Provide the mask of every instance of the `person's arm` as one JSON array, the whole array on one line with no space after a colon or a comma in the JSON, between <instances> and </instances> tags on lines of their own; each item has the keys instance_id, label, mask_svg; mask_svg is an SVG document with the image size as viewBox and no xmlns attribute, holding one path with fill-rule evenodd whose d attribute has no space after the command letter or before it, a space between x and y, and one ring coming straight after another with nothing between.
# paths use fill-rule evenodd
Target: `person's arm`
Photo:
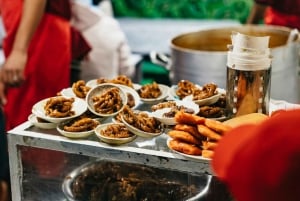
<instances>
[{"instance_id":1,"label":"person's arm","mask_svg":"<svg viewBox=\"0 0 300 201\"><path fill-rule=\"evenodd\" d=\"M266 6L261 4L255 3L254 3L251 10L246 23L249 24L256 24L260 23L260 22L264 17L265 12L266 8Z\"/></svg>"},{"instance_id":2,"label":"person's arm","mask_svg":"<svg viewBox=\"0 0 300 201\"><path fill-rule=\"evenodd\" d=\"M12 51L6 60L2 68L1 78L3 82L10 84L15 84L21 82L24 78L24 69L26 65L27 59L27 51L33 35L35 33L36 29L40 22L44 13L47 0L24 0L23 5L23 9L21 18L19 26L17 30L15 39L13 45Z\"/></svg>"}]
</instances>

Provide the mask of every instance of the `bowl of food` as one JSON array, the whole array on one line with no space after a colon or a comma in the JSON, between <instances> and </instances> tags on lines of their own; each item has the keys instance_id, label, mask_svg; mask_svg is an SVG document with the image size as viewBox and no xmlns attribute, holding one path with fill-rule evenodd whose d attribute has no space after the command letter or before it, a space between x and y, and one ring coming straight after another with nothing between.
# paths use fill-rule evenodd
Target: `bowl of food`
<instances>
[{"instance_id":1,"label":"bowl of food","mask_svg":"<svg viewBox=\"0 0 300 201\"><path fill-rule=\"evenodd\" d=\"M191 200L189 201L199 200L200 196L206 188L204 187L208 184L210 175L204 174L191 174L186 172L163 168L159 168L133 163L99 159L97 160L88 162L77 167L66 175L65 176L62 185L62 191L68 200L77 201L90 201L95 200L95 196L99 200L119 200L117 201L129 200L133 201L140 200L159 200L168 201Z\"/></svg>"},{"instance_id":2,"label":"bowl of food","mask_svg":"<svg viewBox=\"0 0 300 201\"><path fill-rule=\"evenodd\" d=\"M123 85L117 84L117 86L119 86L125 93L127 97L127 105L131 108L135 109L136 108L141 104L141 100L139 94L138 95L137 91L130 87Z\"/></svg>"},{"instance_id":3,"label":"bowl of food","mask_svg":"<svg viewBox=\"0 0 300 201\"><path fill-rule=\"evenodd\" d=\"M55 123L53 123L38 117L34 114L30 114L28 117L28 121L33 125L36 127L43 129L52 129L56 128L57 124Z\"/></svg>"},{"instance_id":4,"label":"bowl of food","mask_svg":"<svg viewBox=\"0 0 300 201\"><path fill-rule=\"evenodd\" d=\"M59 123L56 128L57 128L57 131L62 135L69 138L84 138L89 136L93 134L96 127L100 124L99 121L96 120L88 117L84 117L82 118L77 118L67 121Z\"/></svg>"},{"instance_id":5,"label":"bowl of food","mask_svg":"<svg viewBox=\"0 0 300 201\"><path fill-rule=\"evenodd\" d=\"M107 117L114 116L119 113L123 109L126 104L127 106L127 96L123 89L119 86L115 84L106 83L104 84L100 84L91 89L88 93L86 97L86 101L88 109L93 113L99 116L103 117Z\"/></svg>"},{"instance_id":6,"label":"bowl of food","mask_svg":"<svg viewBox=\"0 0 300 201\"><path fill-rule=\"evenodd\" d=\"M182 80L176 85L174 85L170 87L169 93L170 97L174 99L175 100L186 100L193 101L199 105L200 106L206 105L210 105L216 103L223 93L225 93L225 90L223 89L218 88L216 84L212 83L208 83L202 86L200 86L192 82L186 80Z\"/></svg>"},{"instance_id":7,"label":"bowl of food","mask_svg":"<svg viewBox=\"0 0 300 201\"><path fill-rule=\"evenodd\" d=\"M53 123L59 123L79 116L84 113L87 109L87 105L85 101L85 100L79 98L71 97L73 98L61 96L55 96L53 97L47 98L40 101L35 104L32 108L32 113L37 117Z\"/></svg>"},{"instance_id":8,"label":"bowl of food","mask_svg":"<svg viewBox=\"0 0 300 201\"><path fill-rule=\"evenodd\" d=\"M122 122L128 129L128 130L136 135L147 138L150 138L158 136L162 134L164 130L164 127L162 123L153 117L152 118L151 113L144 111L133 110L126 106L122 112L121 117Z\"/></svg>"},{"instance_id":9,"label":"bowl of food","mask_svg":"<svg viewBox=\"0 0 300 201\"><path fill-rule=\"evenodd\" d=\"M177 101L173 101L163 102L153 106L152 109L152 113L151 111L152 116L158 120L162 123L166 125L175 125L176 123L175 118L175 114L179 111L184 111L185 113L196 114L199 112L199 107L196 103L192 101L182 100L175 100Z\"/></svg>"},{"instance_id":10,"label":"bowl of food","mask_svg":"<svg viewBox=\"0 0 300 201\"><path fill-rule=\"evenodd\" d=\"M155 82L141 86L138 90L137 88L137 93L138 93L142 102L146 104L156 104L163 101L164 100L168 97L169 93L169 87L166 85L162 84L158 84Z\"/></svg>"},{"instance_id":11,"label":"bowl of food","mask_svg":"<svg viewBox=\"0 0 300 201\"><path fill-rule=\"evenodd\" d=\"M117 145L119 145L127 143L133 141L137 136L128 130L126 126L122 123L105 123L107 124L102 124L97 126L95 130L95 132L98 138L102 141L108 144Z\"/></svg>"}]
</instances>

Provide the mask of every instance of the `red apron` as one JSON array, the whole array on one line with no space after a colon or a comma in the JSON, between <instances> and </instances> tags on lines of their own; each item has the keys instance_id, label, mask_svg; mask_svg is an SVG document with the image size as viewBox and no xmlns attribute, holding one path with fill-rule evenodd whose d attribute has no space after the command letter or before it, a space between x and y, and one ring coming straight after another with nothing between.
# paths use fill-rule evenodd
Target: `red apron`
<instances>
[{"instance_id":1,"label":"red apron","mask_svg":"<svg viewBox=\"0 0 300 201\"><path fill-rule=\"evenodd\" d=\"M6 121L6 129L9 130L26 121L31 112L32 106L37 102L41 100L55 95L63 88L69 87L70 73L71 47L70 43L71 39L69 20L55 14L55 12L46 12L42 19L40 24L37 29L30 44L28 52L28 61L25 70L25 81L20 88L7 88L7 103L4 109ZM8 56L11 50L18 25L19 24L22 10L23 0L0 0L1 13L7 34L3 44L5 56ZM64 157L62 153L43 150L39 151L34 151L30 150L24 157L30 164L34 163L38 171L42 174L48 174L57 173L63 164L61 161ZM47 164L57 164L56 169L51 169L52 173L47 170ZM52 4L64 0L50 0ZM47 5L49 6L49 1Z\"/></svg>"},{"instance_id":2,"label":"red apron","mask_svg":"<svg viewBox=\"0 0 300 201\"><path fill-rule=\"evenodd\" d=\"M71 52L70 47L70 28L69 21L61 17L51 14L46 13L43 18L34 35L28 51L28 62L25 69L25 75L26 79L23 85L17 88L9 88L7 92L7 104L5 105L6 129L9 130L26 121L28 116L31 112L32 106L40 100L54 95L62 89L69 86L70 72L70 56ZM7 34L6 38L4 40L3 48L6 56L9 55L20 19L23 1L21 0L0 0L0 6L4 24Z\"/></svg>"}]
</instances>

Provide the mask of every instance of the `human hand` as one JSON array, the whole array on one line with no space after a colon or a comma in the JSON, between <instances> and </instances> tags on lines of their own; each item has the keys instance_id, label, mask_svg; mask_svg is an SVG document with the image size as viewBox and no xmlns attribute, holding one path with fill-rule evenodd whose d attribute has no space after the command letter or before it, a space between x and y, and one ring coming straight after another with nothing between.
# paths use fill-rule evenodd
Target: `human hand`
<instances>
[{"instance_id":1,"label":"human hand","mask_svg":"<svg viewBox=\"0 0 300 201\"><path fill-rule=\"evenodd\" d=\"M27 60L27 53L22 51L14 50L13 50L6 60L1 69L0 78L0 79L3 83L8 85L11 86L19 86L24 80L25 79L24 74L24 70Z\"/></svg>"},{"instance_id":2,"label":"human hand","mask_svg":"<svg viewBox=\"0 0 300 201\"><path fill-rule=\"evenodd\" d=\"M5 84L2 82L0 82L0 107L1 107L7 103L7 101L5 93Z\"/></svg>"}]
</instances>

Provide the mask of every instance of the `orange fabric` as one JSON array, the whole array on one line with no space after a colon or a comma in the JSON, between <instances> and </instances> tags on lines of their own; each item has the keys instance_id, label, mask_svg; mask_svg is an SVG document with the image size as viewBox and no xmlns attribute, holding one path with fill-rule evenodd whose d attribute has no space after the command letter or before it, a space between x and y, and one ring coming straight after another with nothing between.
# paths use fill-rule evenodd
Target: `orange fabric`
<instances>
[{"instance_id":1,"label":"orange fabric","mask_svg":"<svg viewBox=\"0 0 300 201\"><path fill-rule=\"evenodd\" d=\"M256 126L247 125L235 128L225 134L216 147L212 161L212 167L215 173L221 180L227 184L236 201L296 201L300 200L300 170L300 132L299 128L300 118L300 109L296 110L283 112L278 113L267 120Z\"/></svg>"},{"instance_id":2,"label":"orange fabric","mask_svg":"<svg viewBox=\"0 0 300 201\"><path fill-rule=\"evenodd\" d=\"M39 100L53 96L62 89L68 87L70 82L70 71L71 49L70 41L71 41L70 25L68 20L53 14L45 13L34 35L28 51L28 61L25 70L25 75L26 79L22 86L17 88L7 88L7 103L4 109L6 121L6 129L9 130L26 121L28 116L31 112L32 106ZM34 165L35 167L42 176L47 177L60 173L65 156L64 153L47 150L30 150L22 155L26 164ZM21 16L23 0L0 0L1 13L7 34L3 46L5 56L8 56L11 50L16 32Z\"/></svg>"}]
</instances>

